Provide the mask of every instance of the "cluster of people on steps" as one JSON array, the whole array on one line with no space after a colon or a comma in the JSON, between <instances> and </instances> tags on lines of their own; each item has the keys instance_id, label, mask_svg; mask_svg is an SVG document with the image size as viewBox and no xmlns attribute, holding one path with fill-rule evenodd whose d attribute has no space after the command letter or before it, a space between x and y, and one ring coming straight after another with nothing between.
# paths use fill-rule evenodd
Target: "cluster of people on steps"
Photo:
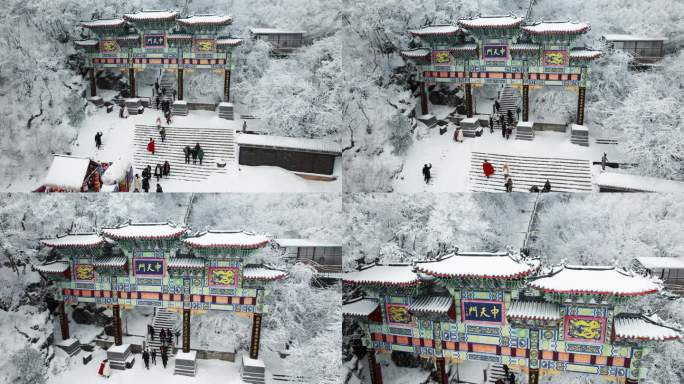
<instances>
[{"instance_id":1,"label":"cluster of people on steps","mask_svg":"<svg viewBox=\"0 0 684 384\"><path fill-rule=\"evenodd\" d=\"M198 159L201 166L204 156L204 150L199 143L195 143L197 144L192 148L189 146L185 146L183 150L184 154L185 162L186 164L190 164L190 158L192 158L193 164L196 164Z\"/></svg>"},{"instance_id":2,"label":"cluster of people on steps","mask_svg":"<svg viewBox=\"0 0 684 384\"><path fill-rule=\"evenodd\" d=\"M168 348L173 348L173 338L174 334L170 328L162 328L158 333L159 340L161 344L159 348L161 360L165 369L168 361ZM156 366L156 362L157 350L153 348L150 350L149 348L145 348L142 355L146 370L149 369L150 360ZM150 337L150 341L154 341L156 333L155 329L152 325L148 324L148 334ZM176 344L178 344L178 340L180 335L180 330L175 331Z\"/></svg>"},{"instance_id":3,"label":"cluster of people on steps","mask_svg":"<svg viewBox=\"0 0 684 384\"><path fill-rule=\"evenodd\" d=\"M504 185L506 192L513 192L513 181L511 175L511 168L508 163L504 162L501 170L504 178ZM483 173L488 179L496 172L494 167L486 158L482 164ZM548 178L540 191L545 193L551 191L551 184ZM540 192L539 186L532 185L529 190L531 192Z\"/></svg>"},{"instance_id":4,"label":"cluster of people on steps","mask_svg":"<svg viewBox=\"0 0 684 384\"><path fill-rule=\"evenodd\" d=\"M142 181L139 174L135 174L134 185L133 192L149 192L150 186L150 180L152 176L156 177L157 181L156 188L156 192L164 192L159 182L162 177L170 175L170 165L168 161L166 161L162 164L157 164L154 170L154 174L152 174L152 169L150 165L143 169L142 174Z\"/></svg>"}]
</instances>

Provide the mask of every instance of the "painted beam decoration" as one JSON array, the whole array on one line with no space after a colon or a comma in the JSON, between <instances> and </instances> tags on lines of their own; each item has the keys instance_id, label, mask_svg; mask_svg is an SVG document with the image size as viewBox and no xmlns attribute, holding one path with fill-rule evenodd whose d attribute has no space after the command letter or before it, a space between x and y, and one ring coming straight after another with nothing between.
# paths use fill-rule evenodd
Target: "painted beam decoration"
<instances>
[{"instance_id":1,"label":"painted beam decoration","mask_svg":"<svg viewBox=\"0 0 684 384\"><path fill-rule=\"evenodd\" d=\"M566 316L565 321L565 340L570 341L585 342L602 343L605 335L605 319L600 317L578 316Z\"/></svg>"},{"instance_id":2,"label":"painted beam decoration","mask_svg":"<svg viewBox=\"0 0 684 384\"><path fill-rule=\"evenodd\" d=\"M410 313L408 309L408 305L404 304L391 304L387 303L385 307L387 320L388 324L392 325L405 326L412 324L412 318Z\"/></svg>"},{"instance_id":3,"label":"painted beam decoration","mask_svg":"<svg viewBox=\"0 0 684 384\"><path fill-rule=\"evenodd\" d=\"M195 39L193 42L194 51L198 53L210 53L215 51L216 49L216 43L214 39Z\"/></svg>"},{"instance_id":4,"label":"painted beam decoration","mask_svg":"<svg viewBox=\"0 0 684 384\"><path fill-rule=\"evenodd\" d=\"M74 273L76 280L83 281L92 281L95 279L94 270L94 266L91 264L76 264L74 267Z\"/></svg>"},{"instance_id":5,"label":"painted beam decoration","mask_svg":"<svg viewBox=\"0 0 684 384\"><path fill-rule=\"evenodd\" d=\"M117 52L119 49L119 45L117 41L112 39L108 39L106 40L102 40L100 46L101 51L104 53L110 53Z\"/></svg>"},{"instance_id":6,"label":"painted beam decoration","mask_svg":"<svg viewBox=\"0 0 684 384\"><path fill-rule=\"evenodd\" d=\"M433 50L432 53L432 61L433 65L438 66L452 66L452 56L449 50Z\"/></svg>"},{"instance_id":7,"label":"painted beam decoration","mask_svg":"<svg viewBox=\"0 0 684 384\"><path fill-rule=\"evenodd\" d=\"M209 267L208 272L208 283L210 286L231 287L236 287L238 283L239 268L233 267Z\"/></svg>"},{"instance_id":8,"label":"painted beam decoration","mask_svg":"<svg viewBox=\"0 0 684 384\"><path fill-rule=\"evenodd\" d=\"M568 57L568 52L565 50L544 50L542 58L543 66L548 67L563 67L567 66L569 62Z\"/></svg>"},{"instance_id":9,"label":"painted beam decoration","mask_svg":"<svg viewBox=\"0 0 684 384\"><path fill-rule=\"evenodd\" d=\"M503 302L497 301L467 300L462 300L462 316L464 322L479 323L503 324L504 314L504 306Z\"/></svg>"}]
</instances>

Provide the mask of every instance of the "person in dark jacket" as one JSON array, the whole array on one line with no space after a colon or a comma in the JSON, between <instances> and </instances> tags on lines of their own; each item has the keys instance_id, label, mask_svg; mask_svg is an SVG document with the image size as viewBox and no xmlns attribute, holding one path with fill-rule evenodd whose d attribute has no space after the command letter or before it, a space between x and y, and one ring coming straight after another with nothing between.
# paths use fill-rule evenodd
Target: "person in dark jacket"
<instances>
[{"instance_id":1,"label":"person in dark jacket","mask_svg":"<svg viewBox=\"0 0 684 384\"><path fill-rule=\"evenodd\" d=\"M199 144L200 143L196 143L196 144L192 150L193 165L194 164L196 164L196 162L198 155L199 149L201 148Z\"/></svg>"},{"instance_id":2,"label":"person in dark jacket","mask_svg":"<svg viewBox=\"0 0 684 384\"><path fill-rule=\"evenodd\" d=\"M163 176L168 177L170 174L170 164L168 160L164 162L163 167Z\"/></svg>"},{"instance_id":3,"label":"person in dark jacket","mask_svg":"<svg viewBox=\"0 0 684 384\"><path fill-rule=\"evenodd\" d=\"M163 190L160 184L158 182L156 185L156 192L158 193L162 193L163 191Z\"/></svg>"},{"instance_id":4,"label":"person in dark jacket","mask_svg":"<svg viewBox=\"0 0 684 384\"><path fill-rule=\"evenodd\" d=\"M167 336L167 341L168 345L172 345L173 343L173 333L170 328L167 328L166 334Z\"/></svg>"},{"instance_id":5,"label":"person in dark jacket","mask_svg":"<svg viewBox=\"0 0 684 384\"><path fill-rule=\"evenodd\" d=\"M497 112L499 112L500 108L500 104L498 100L496 100L494 104L495 110Z\"/></svg>"},{"instance_id":6,"label":"person in dark jacket","mask_svg":"<svg viewBox=\"0 0 684 384\"><path fill-rule=\"evenodd\" d=\"M153 348L151 352L151 359L152 363L156 366L156 356L157 354L156 349Z\"/></svg>"},{"instance_id":7,"label":"person in dark jacket","mask_svg":"<svg viewBox=\"0 0 684 384\"><path fill-rule=\"evenodd\" d=\"M159 333L159 337L161 342L164 343L166 340L166 332L164 328L162 328Z\"/></svg>"},{"instance_id":8,"label":"person in dark jacket","mask_svg":"<svg viewBox=\"0 0 684 384\"><path fill-rule=\"evenodd\" d=\"M150 324L147 325L148 331L148 336L149 334L152 341L154 340L154 327Z\"/></svg>"},{"instance_id":9,"label":"person in dark jacket","mask_svg":"<svg viewBox=\"0 0 684 384\"><path fill-rule=\"evenodd\" d=\"M158 163L155 167L154 172L154 176L156 177L157 181L158 183L159 181L159 180L163 175L163 169L162 165Z\"/></svg>"},{"instance_id":10,"label":"person in dark jacket","mask_svg":"<svg viewBox=\"0 0 684 384\"><path fill-rule=\"evenodd\" d=\"M513 184L512 179L511 177L508 177L504 185L507 193L508 193L512 192L513 188Z\"/></svg>"},{"instance_id":11,"label":"person in dark jacket","mask_svg":"<svg viewBox=\"0 0 684 384\"><path fill-rule=\"evenodd\" d=\"M168 356L167 353L166 348L163 348L162 351L161 356L163 367L166 368L168 360Z\"/></svg>"},{"instance_id":12,"label":"person in dark jacket","mask_svg":"<svg viewBox=\"0 0 684 384\"><path fill-rule=\"evenodd\" d=\"M159 132L161 139L162 142L165 142L166 135L166 131L165 127L161 127L159 130Z\"/></svg>"},{"instance_id":13,"label":"person in dark jacket","mask_svg":"<svg viewBox=\"0 0 684 384\"><path fill-rule=\"evenodd\" d=\"M505 138L506 138L507 126L505 120L502 115L500 120L502 132L502 137Z\"/></svg>"},{"instance_id":14,"label":"person in dark jacket","mask_svg":"<svg viewBox=\"0 0 684 384\"><path fill-rule=\"evenodd\" d=\"M186 145L183 150L185 159L185 164L190 164L190 162L191 152L192 152L190 147Z\"/></svg>"},{"instance_id":15,"label":"person in dark jacket","mask_svg":"<svg viewBox=\"0 0 684 384\"><path fill-rule=\"evenodd\" d=\"M145 193L148 193L149 191L150 185L149 181L149 177L144 177L142 181L142 186Z\"/></svg>"},{"instance_id":16,"label":"person in dark jacket","mask_svg":"<svg viewBox=\"0 0 684 384\"><path fill-rule=\"evenodd\" d=\"M142 358L144 362L145 368L149 370L149 365L150 355L146 348L142 354Z\"/></svg>"},{"instance_id":17,"label":"person in dark jacket","mask_svg":"<svg viewBox=\"0 0 684 384\"><path fill-rule=\"evenodd\" d=\"M509 125L512 125L514 120L513 119L513 114L511 110L509 110L511 109L507 110L507 116Z\"/></svg>"},{"instance_id":18,"label":"person in dark jacket","mask_svg":"<svg viewBox=\"0 0 684 384\"><path fill-rule=\"evenodd\" d=\"M97 132L95 136L95 144L97 149L99 150L102 144L102 139L103 133L101 132Z\"/></svg>"},{"instance_id":19,"label":"person in dark jacket","mask_svg":"<svg viewBox=\"0 0 684 384\"><path fill-rule=\"evenodd\" d=\"M180 330L177 329L175 332L176 341L176 345L178 345L178 343L179 337L181 333Z\"/></svg>"},{"instance_id":20,"label":"person in dark jacket","mask_svg":"<svg viewBox=\"0 0 684 384\"><path fill-rule=\"evenodd\" d=\"M200 165L202 165L202 163L204 156L204 152L203 148L199 147L197 150L197 157L199 161Z\"/></svg>"},{"instance_id":21,"label":"person in dark jacket","mask_svg":"<svg viewBox=\"0 0 684 384\"><path fill-rule=\"evenodd\" d=\"M424 164L422 171L424 178L425 183L428 184L431 178L431 171L432 165L431 163L429 164Z\"/></svg>"},{"instance_id":22,"label":"person in dark jacket","mask_svg":"<svg viewBox=\"0 0 684 384\"><path fill-rule=\"evenodd\" d=\"M494 123L493 118L490 114L489 121L490 133L494 133Z\"/></svg>"},{"instance_id":23,"label":"person in dark jacket","mask_svg":"<svg viewBox=\"0 0 684 384\"><path fill-rule=\"evenodd\" d=\"M551 191L551 184L549 180L547 179L542 190L542 192L546 193Z\"/></svg>"},{"instance_id":24,"label":"person in dark jacket","mask_svg":"<svg viewBox=\"0 0 684 384\"><path fill-rule=\"evenodd\" d=\"M517 114L517 119L519 122L520 118L521 109L519 105L516 110Z\"/></svg>"}]
</instances>

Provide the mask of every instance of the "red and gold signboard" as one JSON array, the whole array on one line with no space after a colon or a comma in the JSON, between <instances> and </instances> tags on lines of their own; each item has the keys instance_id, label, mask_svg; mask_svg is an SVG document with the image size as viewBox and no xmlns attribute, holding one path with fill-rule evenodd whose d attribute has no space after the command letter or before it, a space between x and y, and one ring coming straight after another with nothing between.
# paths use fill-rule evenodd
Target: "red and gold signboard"
<instances>
[{"instance_id":1,"label":"red and gold signboard","mask_svg":"<svg viewBox=\"0 0 684 384\"><path fill-rule=\"evenodd\" d=\"M388 323L392 325L408 325L412 324L411 315L408 310L408 306L403 304L386 304L385 309Z\"/></svg>"},{"instance_id":2,"label":"red and gold signboard","mask_svg":"<svg viewBox=\"0 0 684 384\"><path fill-rule=\"evenodd\" d=\"M550 67L563 67L568 65L568 55L567 51L559 50L544 50L542 58L543 62L543 66Z\"/></svg>"},{"instance_id":3,"label":"red and gold signboard","mask_svg":"<svg viewBox=\"0 0 684 384\"><path fill-rule=\"evenodd\" d=\"M566 316L565 321L565 337L566 341L588 342L603 343L605 332L605 319L600 317L578 316Z\"/></svg>"},{"instance_id":4,"label":"red and gold signboard","mask_svg":"<svg viewBox=\"0 0 684 384\"><path fill-rule=\"evenodd\" d=\"M119 50L119 46L116 40L102 40L101 43L101 51L107 53L111 52L115 52Z\"/></svg>"},{"instance_id":5,"label":"red and gold signboard","mask_svg":"<svg viewBox=\"0 0 684 384\"><path fill-rule=\"evenodd\" d=\"M237 287L238 285L239 268L231 267L209 267L208 274L208 284L212 286L233 287Z\"/></svg>"},{"instance_id":6,"label":"red and gold signboard","mask_svg":"<svg viewBox=\"0 0 684 384\"><path fill-rule=\"evenodd\" d=\"M452 57L450 52L445 50L434 50L436 51L432 51L432 61L433 65L438 66L451 66L452 64Z\"/></svg>"},{"instance_id":7,"label":"red and gold signboard","mask_svg":"<svg viewBox=\"0 0 684 384\"><path fill-rule=\"evenodd\" d=\"M76 264L74 267L75 276L76 280L85 280L90 281L94 280L94 268L92 264Z\"/></svg>"},{"instance_id":8,"label":"red and gold signboard","mask_svg":"<svg viewBox=\"0 0 684 384\"><path fill-rule=\"evenodd\" d=\"M196 39L193 43L194 51L200 53L207 53L214 52L215 50L215 40L211 39Z\"/></svg>"}]
</instances>

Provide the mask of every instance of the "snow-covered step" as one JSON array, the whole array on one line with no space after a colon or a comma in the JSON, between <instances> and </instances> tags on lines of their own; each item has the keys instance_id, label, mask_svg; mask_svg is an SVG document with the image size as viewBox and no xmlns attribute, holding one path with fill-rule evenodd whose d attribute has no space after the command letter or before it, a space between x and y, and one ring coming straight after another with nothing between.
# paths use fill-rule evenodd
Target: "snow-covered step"
<instances>
[{"instance_id":1,"label":"snow-covered step","mask_svg":"<svg viewBox=\"0 0 684 384\"><path fill-rule=\"evenodd\" d=\"M252 359L247 356L242 355L242 363L240 368L242 381L253 384L265 384L265 366L263 361L258 359Z\"/></svg>"},{"instance_id":2,"label":"snow-covered step","mask_svg":"<svg viewBox=\"0 0 684 384\"><path fill-rule=\"evenodd\" d=\"M528 192L531 186L536 186L541 189L548 178L552 186L552 191L559 192L593 192L592 182L591 167L589 160L532 157L526 156L518 156L472 152L469 172L470 180L470 192L501 192L505 191L502 169L504 163L508 164L511 170L511 177L513 181L513 190L517 192ZM489 179L482 173L482 163L486 159L493 165L496 171Z\"/></svg>"},{"instance_id":3,"label":"snow-covered step","mask_svg":"<svg viewBox=\"0 0 684 384\"><path fill-rule=\"evenodd\" d=\"M131 354L131 344L123 344L118 346L114 345L110 347L107 351L107 358L110 362L111 369L124 370L126 369L126 363L130 361L133 356Z\"/></svg>"},{"instance_id":4,"label":"snow-covered step","mask_svg":"<svg viewBox=\"0 0 684 384\"><path fill-rule=\"evenodd\" d=\"M56 346L63 350L70 356L72 356L79 353L81 349L80 348L80 341L75 338L72 338L61 341L60 343L56 344Z\"/></svg>"},{"instance_id":5,"label":"snow-covered step","mask_svg":"<svg viewBox=\"0 0 684 384\"><path fill-rule=\"evenodd\" d=\"M176 353L175 359L174 374L177 375L191 376L195 376L196 372L196 351L191 351L187 353L180 351Z\"/></svg>"}]
</instances>

